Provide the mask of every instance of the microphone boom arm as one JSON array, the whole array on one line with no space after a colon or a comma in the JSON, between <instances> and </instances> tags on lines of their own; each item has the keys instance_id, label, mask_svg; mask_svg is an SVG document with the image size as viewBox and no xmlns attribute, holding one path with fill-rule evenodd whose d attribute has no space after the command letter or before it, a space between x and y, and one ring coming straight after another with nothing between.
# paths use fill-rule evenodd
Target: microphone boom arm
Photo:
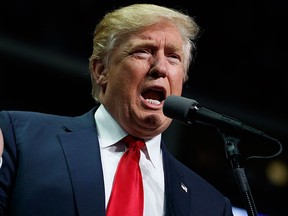
<instances>
[{"instance_id":1,"label":"microphone boom arm","mask_svg":"<svg viewBox=\"0 0 288 216\"><path fill-rule=\"evenodd\" d=\"M243 164L243 158L242 158L239 150L238 149L238 144L240 141L240 139L236 137L228 135L220 130L218 130L222 136L225 144L225 151L227 159L230 160L230 163L232 167L234 175L236 179L237 184L240 191L241 196L247 211L248 216L256 216L258 215L256 206L250 189L249 183L246 176L245 170Z\"/></svg>"},{"instance_id":2,"label":"microphone boom arm","mask_svg":"<svg viewBox=\"0 0 288 216\"><path fill-rule=\"evenodd\" d=\"M230 117L222 115L202 107L200 107L197 101L183 97L174 95L169 95L166 99L164 103L163 110L164 115L185 124L199 123L208 125L216 127L222 136L224 140L227 159L229 159L231 163L237 183L239 187L248 215L249 216L257 216L257 212L246 176L243 164L243 158L238 149L238 144L240 141L239 135L243 132L249 133L253 135L256 135L277 143L280 147L279 151L274 155L269 157L274 157L278 155L282 152L282 145L278 140L271 137L267 135L263 132L244 124L238 120Z\"/></svg>"}]
</instances>

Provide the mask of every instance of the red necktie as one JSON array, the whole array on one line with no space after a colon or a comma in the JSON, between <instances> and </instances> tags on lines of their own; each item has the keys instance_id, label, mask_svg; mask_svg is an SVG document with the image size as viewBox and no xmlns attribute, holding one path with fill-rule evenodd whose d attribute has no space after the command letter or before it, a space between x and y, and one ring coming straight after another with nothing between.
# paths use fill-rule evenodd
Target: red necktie
<instances>
[{"instance_id":1,"label":"red necktie","mask_svg":"<svg viewBox=\"0 0 288 216\"><path fill-rule=\"evenodd\" d=\"M143 210L144 196L142 178L141 171L139 165L140 153L140 149L145 145L144 141L134 137L127 135L122 141L128 146L128 150L124 153L120 160L114 179L113 187L107 209L107 216L143 216Z\"/></svg>"}]
</instances>

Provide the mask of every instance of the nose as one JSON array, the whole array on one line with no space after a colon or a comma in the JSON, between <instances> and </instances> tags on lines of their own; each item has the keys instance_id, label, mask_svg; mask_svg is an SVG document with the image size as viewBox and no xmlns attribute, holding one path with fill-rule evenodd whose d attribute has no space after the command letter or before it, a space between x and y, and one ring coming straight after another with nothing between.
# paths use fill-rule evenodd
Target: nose
<instances>
[{"instance_id":1,"label":"nose","mask_svg":"<svg viewBox=\"0 0 288 216\"><path fill-rule=\"evenodd\" d=\"M168 73L168 69L167 60L166 60L164 55L158 55L154 60L151 68L149 72L149 75L154 78L165 77L166 77Z\"/></svg>"}]
</instances>

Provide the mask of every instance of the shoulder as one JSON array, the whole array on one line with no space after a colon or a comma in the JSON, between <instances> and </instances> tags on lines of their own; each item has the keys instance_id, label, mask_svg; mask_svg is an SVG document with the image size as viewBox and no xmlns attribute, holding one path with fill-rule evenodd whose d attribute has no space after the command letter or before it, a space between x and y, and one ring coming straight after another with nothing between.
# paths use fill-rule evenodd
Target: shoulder
<instances>
[{"instance_id":1,"label":"shoulder","mask_svg":"<svg viewBox=\"0 0 288 216\"><path fill-rule=\"evenodd\" d=\"M84 115L74 116L67 116L47 113L28 111L8 111L6 110L0 111L0 128L5 128L5 126L12 125L19 127L39 127L55 125L59 124L60 125L71 122L88 122L92 120L93 122L93 116L96 109L97 108L94 108L83 114Z\"/></svg>"},{"instance_id":2,"label":"shoulder","mask_svg":"<svg viewBox=\"0 0 288 216\"><path fill-rule=\"evenodd\" d=\"M57 115L53 114L44 113L28 111L2 111L1 110L0 115L1 122L5 122L11 124L16 124L19 126L20 126L24 124L37 124L45 122L47 123L58 119L67 118L67 117Z\"/></svg>"}]
</instances>

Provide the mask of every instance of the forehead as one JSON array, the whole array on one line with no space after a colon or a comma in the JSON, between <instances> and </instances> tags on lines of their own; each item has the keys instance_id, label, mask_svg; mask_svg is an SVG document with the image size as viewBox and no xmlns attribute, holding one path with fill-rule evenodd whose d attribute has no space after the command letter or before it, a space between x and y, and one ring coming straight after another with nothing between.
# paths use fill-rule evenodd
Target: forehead
<instances>
[{"instance_id":1,"label":"forehead","mask_svg":"<svg viewBox=\"0 0 288 216\"><path fill-rule=\"evenodd\" d=\"M143 28L136 32L130 35L126 43L126 44L129 48L129 46L146 45L144 44L151 45L156 45L165 44L165 46L168 46L172 48L182 48L183 40L179 30L177 26L171 22L167 21L163 21Z\"/></svg>"}]
</instances>

